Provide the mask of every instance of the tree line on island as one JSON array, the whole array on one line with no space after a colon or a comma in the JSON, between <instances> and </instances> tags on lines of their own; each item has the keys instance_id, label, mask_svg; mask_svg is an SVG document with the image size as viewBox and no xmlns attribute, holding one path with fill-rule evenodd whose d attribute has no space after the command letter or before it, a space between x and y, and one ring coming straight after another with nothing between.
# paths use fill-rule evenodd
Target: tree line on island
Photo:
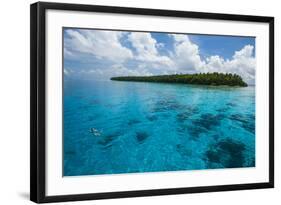
<instances>
[{"instance_id":1,"label":"tree line on island","mask_svg":"<svg viewBox=\"0 0 281 205\"><path fill-rule=\"evenodd\" d=\"M166 75L144 76L126 76L112 77L111 80L120 81L126 81L147 82L153 82L174 83L190 84L203 85L208 85L217 86L221 85L236 86L247 87L247 85L239 75L230 73L222 73L214 72L212 73L208 73L186 74L178 74Z\"/></svg>"}]
</instances>

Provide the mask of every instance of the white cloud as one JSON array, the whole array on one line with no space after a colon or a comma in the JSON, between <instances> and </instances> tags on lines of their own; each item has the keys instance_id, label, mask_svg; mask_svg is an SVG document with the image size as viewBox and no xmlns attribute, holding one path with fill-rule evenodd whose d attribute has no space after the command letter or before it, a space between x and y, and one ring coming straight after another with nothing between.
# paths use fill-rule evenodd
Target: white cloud
<instances>
[{"instance_id":1,"label":"white cloud","mask_svg":"<svg viewBox=\"0 0 281 205\"><path fill-rule=\"evenodd\" d=\"M171 35L174 39L174 50L173 59L176 63L179 72L186 72L191 73L200 71L205 66L205 62L201 60L201 58L199 54L199 48L196 44L192 43L187 35L175 34L171 34Z\"/></svg>"},{"instance_id":2,"label":"white cloud","mask_svg":"<svg viewBox=\"0 0 281 205\"><path fill-rule=\"evenodd\" d=\"M67 50L66 51L70 52L69 50L75 51L83 53L91 54L98 58L104 58L114 62L123 62L133 57L131 50L125 47L120 43L120 38L125 34L122 32L105 31L83 30L79 30L79 31L70 29L66 31L70 38L65 41Z\"/></svg>"},{"instance_id":3,"label":"white cloud","mask_svg":"<svg viewBox=\"0 0 281 205\"><path fill-rule=\"evenodd\" d=\"M246 45L244 48L239 51L236 51L233 57L234 58L236 59L249 58L251 57L253 53L253 48L255 48L251 45Z\"/></svg>"},{"instance_id":4,"label":"white cloud","mask_svg":"<svg viewBox=\"0 0 281 205\"><path fill-rule=\"evenodd\" d=\"M171 35L174 40L174 47L173 60L177 66L178 72L184 73L203 72L214 72L231 73L235 73L241 76L246 82L250 84L254 84L255 78L255 58L253 57L254 47L251 45L246 45L240 50L235 52L232 59L228 60L216 55L211 56L203 60L200 56L200 51L198 45L192 43L187 35Z\"/></svg>"},{"instance_id":5,"label":"white cloud","mask_svg":"<svg viewBox=\"0 0 281 205\"><path fill-rule=\"evenodd\" d=\"M84 78L88 78L92 79L93 77L94 76L96 80L101 80L110 79L111 77L118 76L144 76L153 75L144 67L139 66L135 69L132 69L128 68L121 64L113 64L109 67L105 68L95 68L97 67L85 69L81 69L74 73L78 76L80 75L84 75ZM66 77L67 75L68 77L70 73L69 70L65 70Z\"/></svg>"},{"instance_id":6,"label":"white cloud","mask_svg":"<svg viewBox=\"0 0 281 205\"><path fill-rule=\"evenodd\" d=\"M64 48L64 57L69 58L70 58L74 57L73 53L70 51L65 47Z\"/></svg>"},{"instance_id":7,"label":"white cloud","mask_svg":"<svg viewBox=\"0 0 281 205\"><path fill-rule=\"evenodd\" d=\"M144 75L142 76L152 75L152 73L151 73L144 67L138 66L138 68L136 69L129 69L126 67L122 65L114 65L113 64L112 69L113 72L110 73L116 73L116 76L130 75L133 76Z\"/></svg>"},{"instance_id":8,"label":"white cloud","mask_svg":"<svg viewBox=\"0 0 281 205\"><path fill-rule=\"evenodd\" d=\"M166 68L164 69L169 69L173 67L174 65L173 61L167 56L163 55L160 55L157 49L158 48L163 47L163 43L157 43L157 41L152 37L150 33L146 33L134 32L135 33L131 33L128 35L128 39L136 50L136 55L135 59L140 61L147 62L149 63L151 67L161 69Z\"/></svg>"},{"instance_id":9,"label":"white cloud","mask_svg":"<svg viewBox=\"0 0 281 205\"><path fill-rule=\"evenodd\" d=\"M212 56L206 59L206 65L204 69L205 72L214 72L231 73L235 73L240 75L244 80L245 81L250 84L254 84L255 82L255 68L256 64L255 59L253 56L254 48L252 45L246 45L240 50L235 52L231 60L225 60L222 58L218 56Z\"/></svg>"}]
</instances>

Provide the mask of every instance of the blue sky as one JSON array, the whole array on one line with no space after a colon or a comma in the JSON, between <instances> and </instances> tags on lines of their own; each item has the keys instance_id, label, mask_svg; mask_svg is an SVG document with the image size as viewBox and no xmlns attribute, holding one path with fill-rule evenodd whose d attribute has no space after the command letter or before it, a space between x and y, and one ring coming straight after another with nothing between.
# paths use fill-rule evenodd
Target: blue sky
<instances>
[{"instance_id":1,"label":"blue sky","mask_svg":"<svg viewBox=\"0 0 281 205\"><path fill-rule=\"evenodd\" d=\"M152 32L138 32L112 31L88 29L64 29L64 70L65 76L75 78L88 78L97 80L105 80L115 76L142 75L152 75L182 73L214 72L235 73L241 75L244 80L250 84L254 84L255 80L255 37L243 37L211 35L181 34L158 33Z\"/></svg>"},{"instance_id":2,"label":"blue sky","mask_svg":"<svg viewBox=\"0 0 281 205\"><path fill-rule=\"evenodd\" d=\"M203 57L214 55L219 55L224 58L227 59L231 59L235 51L237 51L241 49L246 45L250 45L254 46L255 44L255 38L253 37L241 37L223 36L203 35L189 35L191 41L195 43L201 48L200 52Z\"/></svg>"}]
</instances>

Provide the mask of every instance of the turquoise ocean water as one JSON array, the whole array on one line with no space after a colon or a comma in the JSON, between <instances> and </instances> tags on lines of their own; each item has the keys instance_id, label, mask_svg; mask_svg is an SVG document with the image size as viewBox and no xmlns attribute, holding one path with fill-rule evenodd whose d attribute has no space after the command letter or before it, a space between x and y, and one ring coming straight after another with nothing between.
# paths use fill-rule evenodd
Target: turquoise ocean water
<instances>
[{"instance_id":1,"label":"turquoise ocean water","mask_svg":"<svg viewBox=\"0 0 281 205\"><path fill-rule=\"evenodd\" d=\"M150 172L228 168L255 167L255 87L250 86L245 88L229 87L199 86L176 84L133 82L103 81L86 81L64 80L64 103L63 116L64 120L63 153L63 176L70 176L129 173Z\"/></svg>"}]
</instances>

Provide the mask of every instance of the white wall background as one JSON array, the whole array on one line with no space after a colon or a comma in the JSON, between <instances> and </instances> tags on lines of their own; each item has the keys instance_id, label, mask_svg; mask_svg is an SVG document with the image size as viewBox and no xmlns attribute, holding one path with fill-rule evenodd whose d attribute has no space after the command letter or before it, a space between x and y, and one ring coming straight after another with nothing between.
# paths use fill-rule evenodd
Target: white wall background
<instances>
[{"instance_id":1,"label":"white wall background","mask_svg":"<svg viewBox=\"0 0 281 205\"><path fill-rule=\"evenodd\" d=\"M0 13L0 21L1 25L0 36L0 140L0 204L33 204L28 200L29 196L29 4L35 1L11 0L1 2ZM190 1L172 0L168 1L160 0L120 0L116 1L112 0L86 0L82 1L74 0L59 0L63 2L107 5L152 8L208 12L231 13L253 15L267 15L275 17L275 81L275 106L275 141L276 189L270 189L212 193L180 195L174 196L149 197L122 199L76 202L66 203L70 204L136 204L217 204L215 205L224 204L232 205L245 204L280 204L281 194L281 165L280 161L281 151L280 144L281 126L278 125L281 120L281 94L278 88L281 87L281 73L279 69L281 62L278 57L280 53L281 19L280 7L277 0L232 0L228 1L224 0L196 0Z\"/></svg>"}]
</instances>

